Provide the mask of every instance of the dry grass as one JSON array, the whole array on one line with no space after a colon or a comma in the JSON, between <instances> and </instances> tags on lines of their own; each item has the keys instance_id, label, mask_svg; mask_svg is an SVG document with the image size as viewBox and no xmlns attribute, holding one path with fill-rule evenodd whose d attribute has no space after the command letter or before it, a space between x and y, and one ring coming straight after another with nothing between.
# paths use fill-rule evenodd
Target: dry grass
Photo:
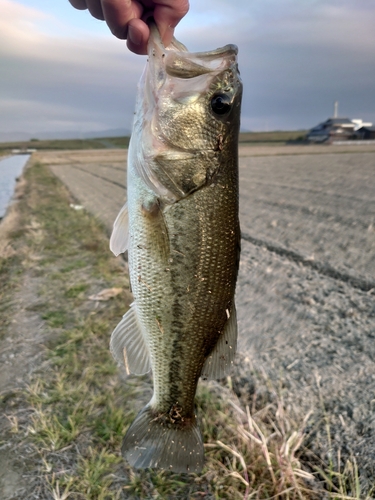
<instances>
[{"instance_id":1,"label":"dry grass","mask_svg":"<svg viewBox=\"0 0 375 500\"><path fill-rule=\"evenodd\" d=\"M259 375L251 372L252 389L246 389L239 378L229 378L221 383L201 383L197 395L197 406L206 449L206 465L202 475L184 475L163 471L135 471L123 462L119 452L123 435L136 413L150 398L152 390L150 377L130 377L124 381L119 380L119 372L110 355L108 347L110 332L124 313L130 298L127 291L128 279L124 264L110 256L107 238L101 225L85 211L75 211L70 208L71 199L66 190L45 166L35 165L27 171L27 191L20 207L25 226L17 234L18 261L7 258L0 279L7 280L17 275L19 284L24 274L38 261L36 292L39 312L47 338L45 360L25 389L2 395L2 407L9 421L6 438L20 455L27 447L32 449L22 467L27 467L29 488L41 499L173 499L266 499L361 498L355 464L342 471L335 471L329 466L322 466L319 472L328 486L323 494L317 479L318 473L299 459L303 450L306 421L295 421L272 390L269 398L259 398L258 387L265 382ZM124 292L103 303L88 300L89 296L104 288L123 288ZM234 395L233 386L241 387L241 398ZM19 500L28 498L31 490L18 495ZM348 477L354 478L354 483L348 487Z\"/></svg>"}]
</instances>

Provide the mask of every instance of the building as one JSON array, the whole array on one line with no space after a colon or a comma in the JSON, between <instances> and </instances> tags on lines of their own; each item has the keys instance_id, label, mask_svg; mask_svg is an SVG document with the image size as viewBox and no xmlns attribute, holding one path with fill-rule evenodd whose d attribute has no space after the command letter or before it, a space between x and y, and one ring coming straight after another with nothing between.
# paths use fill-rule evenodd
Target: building
<instances>
[{"instance_id":1,"label":"building","mask_svg":"<svg viewBox=\"0 0 375 500\"><path fill-rule=\"evenodd\" d=\"M356 135L359 140L375 140L375 126L367 126L367 123L366 126L363 126L356 131Z\"/></svg>"},{"instance_id":2,"label":"building","mask_svg":"<svg viewBox=\"0 0 375 500\"><path fill-rule=\"evenodd\" d=\"M335 117L334 118L330 118L311 129L305 138L310 142L319 143L327 142L353 140L364 138L365 139L370 138L371 132L370 128L375 130L371 123L366 123L359 119L340 118ZM359 134L359 130L363 130L363 136Z\"/></svg>"}]
</instances>

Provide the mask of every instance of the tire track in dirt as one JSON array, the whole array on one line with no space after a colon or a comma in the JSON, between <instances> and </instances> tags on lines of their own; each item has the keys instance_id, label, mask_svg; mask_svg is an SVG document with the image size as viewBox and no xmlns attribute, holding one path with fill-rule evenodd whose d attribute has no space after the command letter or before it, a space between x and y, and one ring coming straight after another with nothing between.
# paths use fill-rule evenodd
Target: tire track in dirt
<instances>
[{"instance_id":1,"label":"tire track in dirt","mask_svg":"<svg viewBox=\"0 0 375 500\"><path fill-rule=\"evenodd\" d=\"M80 167L76 166L77 165L72 165L72 168L83 171L89 175L99 178L103 180L108 183L115 185L122 188L126 189L126 185L112 180L107 178L107 177L99 175L95 173Z\"/></svg>"},{"instance_id":2,"label":"tire track in dirt","mask_svg":"<svg viewBox=\"0 0 375 500\"><path fill-rule=\"evenodd\" d=\"M294 204L283 202L275 202L265 199L258 198L254 201L258 204L262 204L274 208L284 210L291 212L299 212L302 214L314 217L322 218L327 220L327 222L334 222L349 227L356 226L356 225L361 227L365 230L368 230L369 224L361 220L348 217L344 217L337 214L333 214L330 212L325 211L318 208L311 208Z\"/></svg>"},{"instance_id":3,"label":"tire track in dirt","mask_svg":"<svg viewBox=\"0 0 375 500\"><path fill-rule=\"evenodd\" d=\"M246 233L242 233L242 239L251 243L256 246L265 248L271 252L287 258L295 262L315 270L322 275L344 282L355 288L368 292L375 289L375 280L364 277L356 276L340 271L327 263L316 261L293 250L284 247L275 243L256 238Z\"/></svg>"},{"instance_id":4,"label":"tire track in dirt","mask_svg":"<svg viewBox=\"0 0 375 500\"><path fill-rule=\"evenodd\" d=\"M269 187L274 187L281 188L289 190L294 190L299 192L303 191L309 193L315 194L324 195L341 199L345 199L354 201L358 201L362 203L373 203L374 199L366 199L366 198L347 195L333 192L325 192L320 189L307 188L302 186L278 183L267 182L261 181L251 180L251 183Z\"/></svg>"}]
</instances>

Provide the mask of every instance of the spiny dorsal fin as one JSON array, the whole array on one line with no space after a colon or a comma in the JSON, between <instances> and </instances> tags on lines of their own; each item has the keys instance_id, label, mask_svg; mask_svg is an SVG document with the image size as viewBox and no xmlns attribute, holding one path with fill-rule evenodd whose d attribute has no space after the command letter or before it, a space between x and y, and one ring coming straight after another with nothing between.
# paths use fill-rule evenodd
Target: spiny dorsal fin
<instances>
[{"instance_id":1,"label":"spiny dorsal fin","mask_svg":"<svg viewBox=\"0 0 375 500\"><path fill-rule=\"evenodd\" d=\"M120 253L124 253L128 248L129 227L128 210L127 203L125 203L117 216L115 221L113 225L113 229L110 240L110 249L117 257Z\"/></svg>"},{"instance_id":2,"label":"spiny dorsal fin","mask_svg":"<svg viewBox=\"0 0 375 500\"><path fill-rule=\"evenodd\" d=\"M113 332L110 341L110 349L113 356L117 362L125 367L127 374L134 373L132 374L141 375L147 373L151 368L150 358L148 349L137 317L136 307L133 303Z\"/></svg>"},{"instance_id":3,"label":"spiny dorsal fin","mask_svg":"<svg viewBox=\"0 0 375 500\"><path fill-rule=\"evenodd\" d=\"M224 329L216 345L206 360L202 370L201 377L204 379L219 379L224 377L228 374L233 363L237 347L237 318L235 305L233 305L232 310L227 314L230 314Z\"/></svg>"}]
</instances>

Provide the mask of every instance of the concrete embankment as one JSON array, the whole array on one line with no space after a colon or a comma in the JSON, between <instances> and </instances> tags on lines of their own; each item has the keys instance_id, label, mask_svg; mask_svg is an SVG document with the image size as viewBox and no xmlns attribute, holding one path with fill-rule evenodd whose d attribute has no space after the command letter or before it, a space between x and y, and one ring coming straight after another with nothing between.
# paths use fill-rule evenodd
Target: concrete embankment
<instances>
[{"instance_id":1,"label":"concrete embankment","mask_svg":"<svg viewBox=\"0 0 375 500\"><path fill-rule=\"evenodd\" d=\"M373 411L375 382L375 164L375 148L342 146L282 147L260 148L243 146L240 151L240 209L243 238L240 273L237 291L237 303L240 333L239 352L245 370L247 359L256 370L264 370L288 403L301 415L313 408L316 425L311 448L326 459L330 452L326 428L318 419L329 415L333 453L340 449L343 456L353 454L359 464L363 480L370 482L375 475L375 420ZM50 166L52 170L67 186L77 201L103 221L109 233L113 222L126 197L126 151L103 151L55 152L39 154L35 157Z\"/></svg>"},{"instance_id":2,"label":"concrete embankment","mask_svg":"<svg viewBox=\"0 0 375 500\"><path fill-rule=\"evenodd\" d=\"M21 174L25 166L31 155L28 154L8 156L0 159L0 219L4 217L11 199L13 195L17 179Z\"/></svg>"}]
</instances>

